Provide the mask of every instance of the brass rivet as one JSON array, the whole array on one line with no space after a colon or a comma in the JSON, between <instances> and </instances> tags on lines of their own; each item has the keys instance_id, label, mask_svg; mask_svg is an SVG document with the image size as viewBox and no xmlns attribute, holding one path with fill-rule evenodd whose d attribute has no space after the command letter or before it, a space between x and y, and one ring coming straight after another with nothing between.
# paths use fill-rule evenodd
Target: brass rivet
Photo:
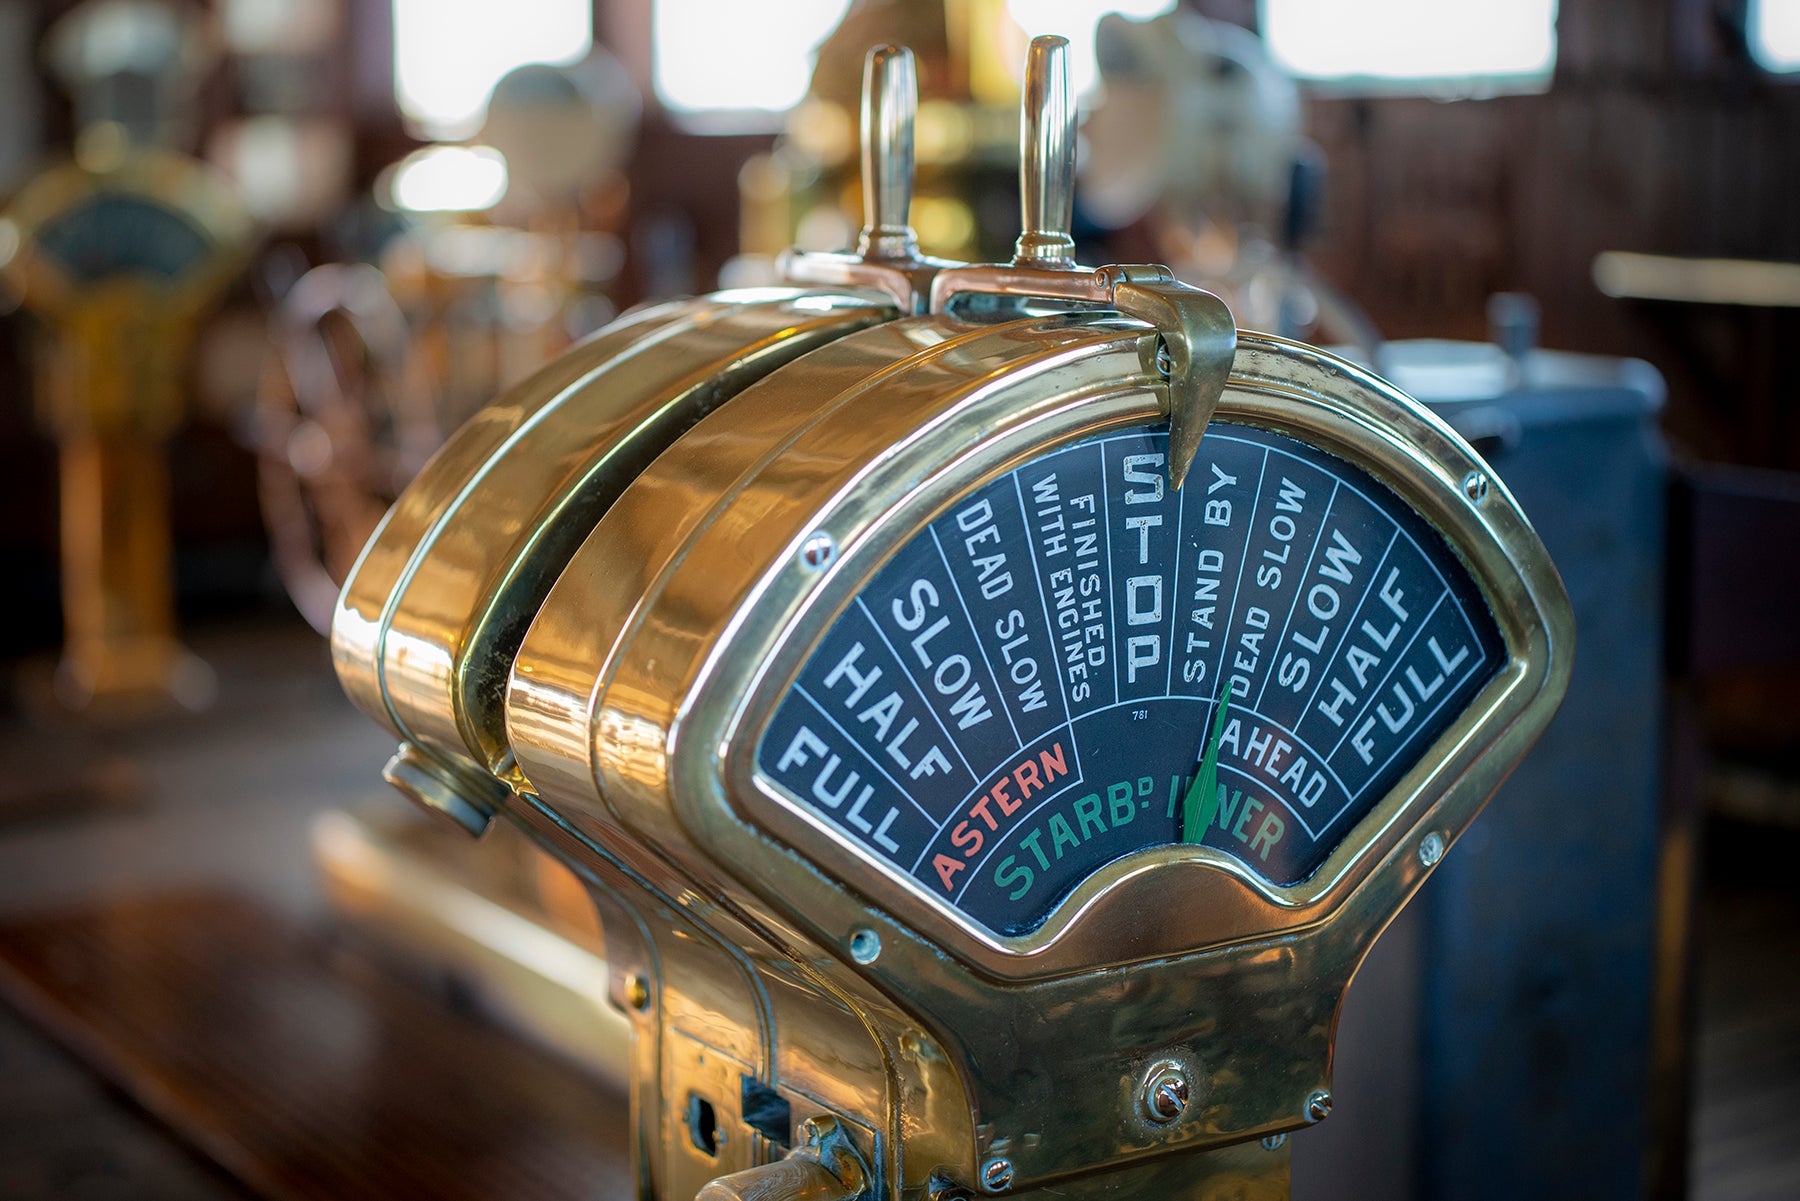
<instances>
[{"instance_id":1,"label":"brass rivet","mask_svg":"<svg viewBox=\"0 0 1800 1201\"><path fill-rule=\"evenodd\" d=\"M819 530L809 534L803 542L799 552L799 561L806 568L817 571L827 568L834 562L837 555L837 548L834 540L829 532Z\"/></svg>"},{"instance_id":2,"label":"brass rivet","mask_svg":"<svg viewBox=\"0 0 1800 1201\"><path fill-rule=\"evenodd\" d=\"M1311 1093L1307 1099L1304 1112L1308 1122L1315 1123L1322 1121L1331 1113L1333 1101L1331 1094L1326 1090L1320 1089Z\"/></svg>"},{"instance_id":3,"label":"brass rivet","mask_svg":"<svg viewBox=\"0 0 1800 1201\"><path fill-rule=\"evenodd\" d=\"M1188 1106L1190 1094L1189 1082L1183 1073L1172 1065L1163 1064L1154 1067L1144 1080L1141 1093L1141 1100L1146 1114L1153 1122L1166 1125L1179 1120Z\"/></svg>"}]
</instances>

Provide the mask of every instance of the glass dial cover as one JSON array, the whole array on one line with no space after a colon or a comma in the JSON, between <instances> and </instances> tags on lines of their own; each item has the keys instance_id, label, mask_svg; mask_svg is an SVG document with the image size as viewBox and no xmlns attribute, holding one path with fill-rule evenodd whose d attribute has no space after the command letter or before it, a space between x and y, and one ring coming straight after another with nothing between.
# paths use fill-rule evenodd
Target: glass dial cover
<instances>
[{"instance_id":1,"label":"glass dial cover","mask_svg":"<svg viewBox=\"0 0 1800 1201\"><path fill-rule=\"evenodd\" d=\"M967 921L1002 937L1030 934L1095 870L1144 848L1187 840L1217 850L1274 887L1305 882L1461 713L1507 658L1502 635L1478 589L1445 540L1390 490L1354 465L1281 433L1215 420L1181 491L1168 487L1167 426L1141 427L1085 440L1037 457L965 498L909 539L838 615L781 697L756 749L757 775L776 795ZM1218 739L1216 804L1203 831L1183 829L1186 798L1227 683L1232 695Z\"/></svg>"}]
</instances>

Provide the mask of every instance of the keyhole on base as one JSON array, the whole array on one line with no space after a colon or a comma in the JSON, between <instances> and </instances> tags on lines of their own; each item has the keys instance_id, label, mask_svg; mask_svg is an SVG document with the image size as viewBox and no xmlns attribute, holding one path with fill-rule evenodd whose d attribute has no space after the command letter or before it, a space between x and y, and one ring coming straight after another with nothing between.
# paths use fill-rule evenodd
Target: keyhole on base
<instances>
[{"instance_id":1,"label":"keyhole on base","mask_svg":"<svg viewBox=\"0 0 1800 1201\"><path fill-rule=\"evenodd\" d=\"M720 1140L715 1110L710 1102L696 1094L690 1094L688 1100L687 1122L689 1135L694 1147L710 1157L717 1157Z\"/></svg>"}]
</instances>

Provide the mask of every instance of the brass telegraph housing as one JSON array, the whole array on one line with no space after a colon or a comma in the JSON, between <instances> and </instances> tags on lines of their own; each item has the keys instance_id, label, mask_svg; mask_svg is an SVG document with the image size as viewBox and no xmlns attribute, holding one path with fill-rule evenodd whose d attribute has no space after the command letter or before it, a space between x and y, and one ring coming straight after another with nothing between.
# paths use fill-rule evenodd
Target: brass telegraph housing
<instances>
[{"instance_id":1,"label":"brass telegraph housing","mask_svg":"<svg viewBox=\"0 0 1800 1201\"><path fill-rule=\"evenodd\" d=\"M1311 347L1236 331L1222 303L1152 267L1076 268L1068 235L1073 123L1061 39L1037 39L1027 61L1022 178L1026 228L1013 264L963 267L921 258L905 226L911 60L891 47L870 54L864 116L869 207L861 254L790 259L797 287L701 298L633 314L550 365L465 426L396 505L344 588L332 639L341 679L359 705L405 740L387 774L402 790L475 833L503 812L582 874L604 918L613 1002L630 1018L637 1197L1286 1196L1286 1133L1326 1116L1336 1009L1363 954L1549 720L1567 682L1574 630L1559 579L1521 511L1479 457L1440 421L1377 378ZM898 839L797 794L780 772L811 752L797 734L773 764L764 749L827 642L928 530L1045 458L1128 435L1141 441L1131 467L1176 518L1225 473L1208 445L1261 447L1368 501L1437 575L1445 613L1462 604L1473 643L1453 656L1431 638L1443 674L1412 687L1444 712L1411 728L1362 806L1287 876L1218 843L1213 816L1106 856L1019 922L956 900L898 860ZM1193 715L1211 694L1171 692L1142 737L1181 756L1205 739ZM1377 585L1369 563L1361 597L1403 611L1397 573ZM1203 762L1219 763L1230 685Z\"/></svg>"}]
</instances>

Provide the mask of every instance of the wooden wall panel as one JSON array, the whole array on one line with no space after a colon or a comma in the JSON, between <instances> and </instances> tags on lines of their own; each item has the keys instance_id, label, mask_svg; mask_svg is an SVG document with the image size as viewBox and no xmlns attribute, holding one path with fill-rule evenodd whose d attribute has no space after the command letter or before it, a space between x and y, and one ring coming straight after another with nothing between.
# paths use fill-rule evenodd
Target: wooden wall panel
<instances>
[{"instance_id":1,"label":"wooden wall panel","mask_svg":"<svg viewBox=\"0 0 1800 1201\"><path fill-rule=\"evenodd\" d=\"M1562 0L1559 22L1559 63L1553 86L1542 94L1442 101L1413 97L1311 96L1308 121L1330 164L1328 219L1311 251L1322 272L1365 306L1388 337L1483 337L1487 295L1500 289L1530 292L1543 306L1543 343L1553 347L1645 357L1662 369L1672 385L1668 428L1679 440L1704 456L1770 466L1800 467L1800 423L1792 415L1800 383L1786 350L1800 339L1800 312L1636 303L1607 299L1591 282L1591 262L1604 250L1800 261L1800 82L1766 75L1748 63L1732 29L1734 0Z\"/></svg>"}]
</instances>

